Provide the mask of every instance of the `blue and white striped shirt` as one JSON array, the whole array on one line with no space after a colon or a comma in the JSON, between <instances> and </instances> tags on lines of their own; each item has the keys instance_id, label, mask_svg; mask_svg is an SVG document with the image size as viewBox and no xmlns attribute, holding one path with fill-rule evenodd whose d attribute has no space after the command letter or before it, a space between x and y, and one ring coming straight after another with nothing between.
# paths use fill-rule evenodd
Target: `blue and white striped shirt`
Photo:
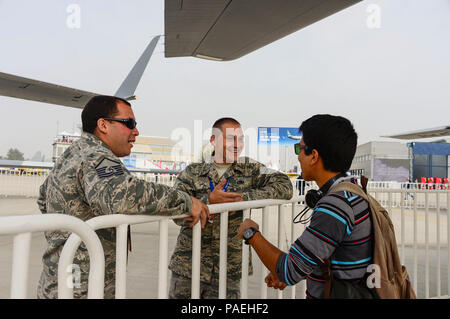
<instances>
[{"instance_id":1,"label":"blue and white striped shirt","mask_svg":"<svg viewBox=\"0 0 450 319\"><path fill-rule=\"evenodd\" d=\"M307 282L306 298L323 298L325 280L320 267L325 261L331 257L331 265L332 273L335 278L346 280L358 280L364 277L367 268L372 262L372 230L368 203L360 197L346 191L327 193L317 204L313 211L310 224L299 238L292 244L288 253L282 253L277 261L276 273L279 279L290 286L306 278ZM331 188L343 181L357 183L353 177L345 177L336 181Z\"/></svg>"}]
</instances>

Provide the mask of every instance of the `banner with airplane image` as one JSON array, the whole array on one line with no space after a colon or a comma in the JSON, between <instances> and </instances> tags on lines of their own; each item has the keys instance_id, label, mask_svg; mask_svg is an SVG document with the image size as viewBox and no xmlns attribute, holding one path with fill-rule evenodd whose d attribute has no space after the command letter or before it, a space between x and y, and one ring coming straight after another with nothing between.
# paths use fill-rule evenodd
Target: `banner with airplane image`
<instances>
[{"instance_id":1,"label":"banner with airplane image","mask_svg":"<svg viewBox=\"0 0 450 319\"><path fill-rule=\"evenodd\" d=\"M258 144L263 145L278 145L283 146L288 145L292 145L300 142L302 136L299 132L297 127L258 127Z\"/></svg>"}]
</instances>

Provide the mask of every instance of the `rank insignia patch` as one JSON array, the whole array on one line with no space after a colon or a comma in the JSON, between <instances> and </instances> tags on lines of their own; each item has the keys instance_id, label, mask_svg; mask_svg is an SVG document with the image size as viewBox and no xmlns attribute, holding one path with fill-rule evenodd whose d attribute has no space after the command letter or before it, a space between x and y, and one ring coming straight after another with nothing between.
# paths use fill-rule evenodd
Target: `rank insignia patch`
<instances>
[{"instance_id":1,"label":"rank insignia patch","mask_svg":"<svg viewBox=\"0 0 450 319\"><path fill-rule=\"evenodd\" d=\"M122 166L121 166L120 162L115 161L107 158L104 158L95 168L97 173L100 178L105 178L110 177L114 175L123 175L124 173Z\"/></svg>"}]
</instances>

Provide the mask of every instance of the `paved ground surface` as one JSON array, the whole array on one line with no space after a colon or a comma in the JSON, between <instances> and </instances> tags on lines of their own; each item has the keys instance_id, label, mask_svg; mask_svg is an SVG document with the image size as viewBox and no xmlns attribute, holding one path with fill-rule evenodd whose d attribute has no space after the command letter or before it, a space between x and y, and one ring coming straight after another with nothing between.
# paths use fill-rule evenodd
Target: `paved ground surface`
<instances>
[{"instance_id":1,"label":"paved ground surface","mask_svg":"<svg viewBox=\"0 0 450 319\"><path fill-rule=\"evenodd\" d=\"M127 298L157 298L158 245L158 224L132 225L132 235L133 251L129 256L129 261L127 275ZM419 297L425 298L425 269L426 265L425 234L425 212L419 209L417 213L417 244L419 248L415 257L413 246L414 213L408 209L405 213L405 251L405 263L411 276L415 275L414 259L417 258L417 290ZM441 211L438 224L436 210L429 212L429 233L430 243L428 253L430 259L429 264L430 281L429 286L430 298L437 295L437 287L436 283L438 264L436 242L436 230L439 224L441 232L440 262L441 276L441 295L448 295L447 288L448 268L447 227L447 211ZM12 254L12 236L0 236L0 298L8 298L10 291L11 262ZM28 298L34 298L38 280L42 268L41 259L45 244L43 233L35 233L33 236L30 260L30 268ZM39 214L35 198L0 197L0 216L16 215ZM260 293L261 264L254 253L253 255L255 274L249 278L249 298L260 298ZM270 213L269 239L276 245L277 218L276 211ZM172 221L169 225L169 257L173 250L179 228ZM392 212L393 221L396 226L397 239L401 239L401 218L400 209L394 208ZM287 216L285 222L287 232L286 237L290 239L291 216ZM257 222L261 221L261 210L254 210L251 215ZM277 298L276 290L268 289L268 298ZM302 286L296 286L297 296L301 296ZM297 233L301 231L302 226L298 226L295 231ZM290 298L290 292L286 292L283 297Z\"/></svg>"}]
</instances>

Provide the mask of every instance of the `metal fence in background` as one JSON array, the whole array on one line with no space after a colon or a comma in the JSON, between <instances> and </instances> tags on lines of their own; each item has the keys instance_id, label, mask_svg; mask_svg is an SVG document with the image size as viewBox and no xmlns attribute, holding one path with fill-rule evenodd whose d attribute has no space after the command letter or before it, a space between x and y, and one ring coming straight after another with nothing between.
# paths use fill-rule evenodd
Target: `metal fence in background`
<instances>
[{"instance_id":1,"label":"metal fence in background","mask_svg":"<svg viewBox=\"0 0 450 319\"><path fill-rule=\"evenodd\" d=\"M10 168L0 168L0 196L39 197L39 188L45 180L51 169L47 167L38 168L34 167ZM131 169L128 170L134 175L149 182L161 183L172 187L176 178L180 171L158 169Z\"/></svg>"},{"instance_id":2,"label":"metal fence in background","mask_svg":"<svg viewBox=\"0 0 450 319\"><path fill-rule=\"evenodd\" d=\"M433 298L450 297L450 264L449 237L450 229L448 225L449 216L450 194L443 191L428 190L429 195L447 196L447 205L432 213L430 207L426 206L423 212L416 208L411 212L405 207L395 208L389 205L385 206L389 211L396 230L398 245L402 263L406 265L419 298ZM292 223L294 217L303 207L304 196L298 196L288 201L280 200L264 200L232 203L209 205L210 212L214 214L220 214L220 231L219 298L226 298L226 282L228 211L244 210L244 218L255 215L255 210L262 214L260 223L262 234L282 250L287 251L292 243L301 235L305 226ZM93 229L97 229L113 227L117 227L116 298L126 298L126 259L127 239L126 234L127 226L140 223L159 222L158 298L168 298L168 221L175 217L160 217L117 215L110 215L95 218L87 222ZM192 298L199 298L200 284L200 249L201 227L199 223L194 227L193 236L192 267ZM241 298L248 298L248 265L249 247L243 244L242 261ZM301 282L300 294L296 294L296 287L291 287L285 290L277 292L277 298L305 298L305 281ZM264 279L268 272L263 265L259 280L260 290L260 298L267 298L267 289ZM74 241L71 236L60 259L66 259L65 254L76 250L80 241ZM382 195L387 190L377 190L371 194L377 196ZM425 224L425 232L423 235L419 227L420 222ZM436 224L434 228L437 232L432 232L430 226L432 222ZM397 190L389 190L388 194L394 195ZM276 219L270 216L270 211L276 214ZM400 190L400 195L404 195L404 191Z\"/></svg>"}]
</instances>

